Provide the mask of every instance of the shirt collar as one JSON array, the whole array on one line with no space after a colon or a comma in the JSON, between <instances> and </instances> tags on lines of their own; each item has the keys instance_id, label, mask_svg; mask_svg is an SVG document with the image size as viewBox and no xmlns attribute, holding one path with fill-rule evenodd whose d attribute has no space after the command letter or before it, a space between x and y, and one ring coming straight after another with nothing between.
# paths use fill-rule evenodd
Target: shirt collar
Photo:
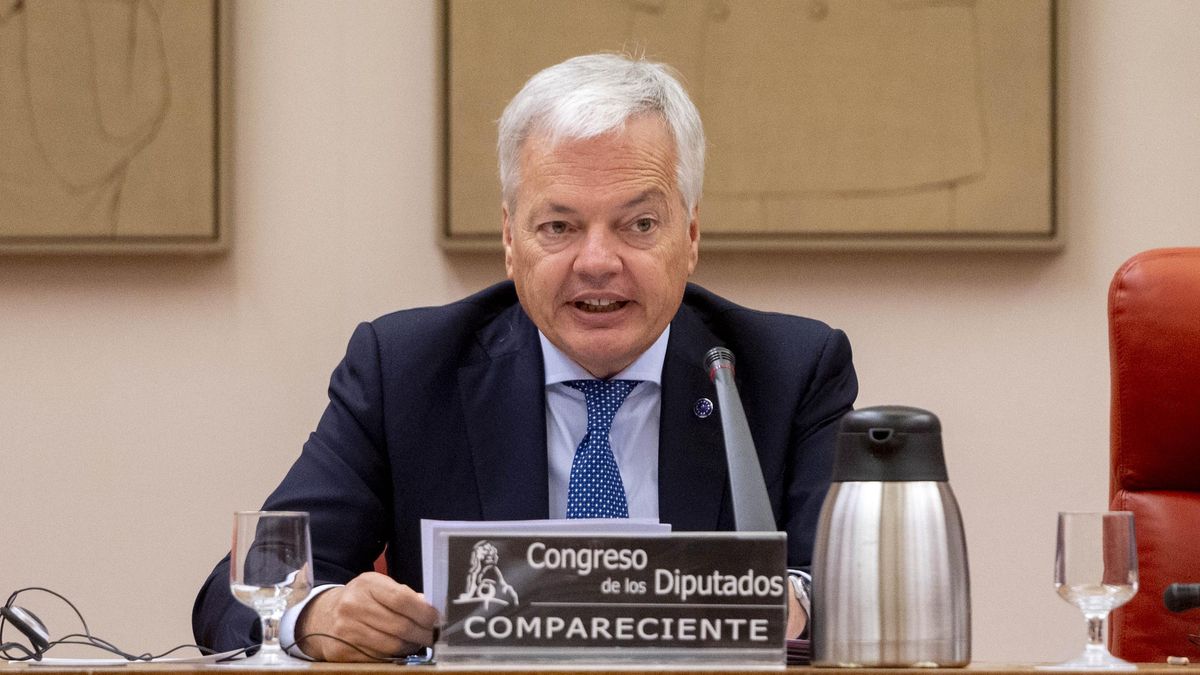
<instances>
[{"instance_id":1,"label":"shirt collar","mask_svg":"<svg viewBox=\"0 0 1200 675\"><path fill-rule=\"evenodd\" d=\"M612 379L638 380L645 382L652 382L660 386L667 345L671 328L669 324L658 339L629 366L615 375ZM541 342L546 386L572 380L596 379L591 374L556 347L539 330L538 335Z\"/></svg>"}]
</instances>

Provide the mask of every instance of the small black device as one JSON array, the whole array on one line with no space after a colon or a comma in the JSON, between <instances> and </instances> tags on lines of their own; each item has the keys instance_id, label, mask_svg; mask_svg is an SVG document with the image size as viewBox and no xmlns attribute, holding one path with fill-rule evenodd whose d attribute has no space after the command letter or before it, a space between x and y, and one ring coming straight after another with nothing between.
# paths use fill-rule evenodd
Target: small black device
<instances>
[{"instance_id":1,"label":"small black device","mask_svg":"<svg viewBox=\"0 0 1200 675\"><path fill-rule=\"evenodd\" d=\"M10 662L41 661L44 655L50 648L60 644L91 646L116 655L128 661L150 662L185 648L196 648L204 655L214 655L213 650L197 645L180 645L159 654L146 653L138 654L125 652L110 642L92 634L85 619L76 606L60 593L43 587L26 587L13 592L0 607L0 658ZM45 624L32 612L15 604L19 596L28 592L36 592L48 594L62 601L72 610L79 621L82 631L69 634L62 638L52 639ZM7 642L2 639L9 623L28 639L29 647L20 642ZM223 655L227 659L242 654L245 649Z\"/></svg>"},{"instance_id":2,"label":"small black device","mask_svg":"<svg viewBox=\"0 0 1200 675\"><path fill-rule=\"evenodd\" d=\"M9 623L28 638L36 654L40 654L50 647L50 640L48 631L43 622L33 613L23 608L15 606L2 606L0 610L0 615Z\"/></svg>"},{"instance_id":3,"label":"small black device","mask_svg":"<svg viewBox=\"0 0 1200 675\"><path fill-rule=\"evenodd\" d=\"M1200 584L1192 583L1172 583L1164 590L1164 604L1171 612L1180 612L1195 608L1200 606Z\"/></svg>"}]
</instances>

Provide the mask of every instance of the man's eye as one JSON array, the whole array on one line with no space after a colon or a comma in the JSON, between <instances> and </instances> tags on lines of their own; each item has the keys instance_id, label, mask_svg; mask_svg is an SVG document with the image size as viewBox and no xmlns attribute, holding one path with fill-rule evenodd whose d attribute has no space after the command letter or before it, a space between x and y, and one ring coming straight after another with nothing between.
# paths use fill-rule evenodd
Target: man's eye
<instances>
[{"instance_id":1,"label":"man's eye","mask_svg":"<svg viewBox=\"0 0 1200 675\"><path fill-rule=\"evenodd\" d=\"M632 228L635 232L642 233L648 233L654 230L656 226L656 222L652 219L648 218L637 219L633 224Z\"/></svg>"},{"instance_id":2,"label":"man's eye","mask_svg":"<svg viewBox=\"0 0 1200 675\"><path fill-rule=\"evenodd\" d=\"M560 221L553 221L541 225L540 229L546 233L558 235L565 233L569 229L567 223Z\"/></svg>"}]
</instances>

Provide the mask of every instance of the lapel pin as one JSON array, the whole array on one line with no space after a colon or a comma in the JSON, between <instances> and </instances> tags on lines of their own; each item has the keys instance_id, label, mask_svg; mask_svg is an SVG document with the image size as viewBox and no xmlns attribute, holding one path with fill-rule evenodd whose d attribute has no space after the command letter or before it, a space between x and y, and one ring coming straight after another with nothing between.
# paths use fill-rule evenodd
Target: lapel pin
<instances>
[{"instance_id":1,"label":"lapel pin","mask_svg":"<svg viewBox=\"0 0 1200 675\"><path fill-rule=\"evenodd\" d=\"M697 418L703 419L708 418L712 413L714 409L714 403L707 397L696 400L693 411Z\"/></svg>"}]
</instances>

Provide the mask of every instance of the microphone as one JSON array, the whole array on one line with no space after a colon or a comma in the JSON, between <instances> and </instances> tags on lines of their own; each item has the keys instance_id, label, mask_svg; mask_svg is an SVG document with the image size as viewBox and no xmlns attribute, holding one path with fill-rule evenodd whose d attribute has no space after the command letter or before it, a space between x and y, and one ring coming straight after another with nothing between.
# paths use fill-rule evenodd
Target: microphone
<instances>
[{"instance_id":1,"label":"microphone","mask_svg":"<svg viewBox=\"0 0 1200 675\"><path fill-rule=\"evenodd\" d=\"M1163 596L1164 605L1172 612L1180 612L1198 607L1200 607L1200 583L1172 583L1165 590Z\"/></svg>"},{"instance_id":2,"label":"microphone","mask_svg":"<svg viewBox=\"0 0 1200 675\"><path fill-rule=\"evenodd\" d=\"M719 405L736 531L776 531L777 529L751 433L734 379L734 357L731 351L722 347L713 347L705 355L705 365L716 390Z\"/></svg>"}]
</instances>

